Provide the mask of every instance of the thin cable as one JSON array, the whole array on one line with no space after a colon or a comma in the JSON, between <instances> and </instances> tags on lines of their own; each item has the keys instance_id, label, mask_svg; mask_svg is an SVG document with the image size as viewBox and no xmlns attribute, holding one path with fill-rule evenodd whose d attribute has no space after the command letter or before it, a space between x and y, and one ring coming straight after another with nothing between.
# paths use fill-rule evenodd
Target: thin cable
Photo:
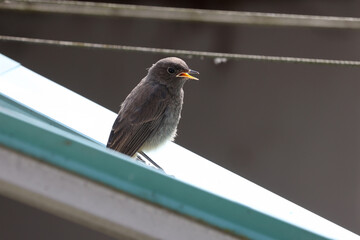
<instances>
[{"instance_id":1,"label":"thin cable","mask_svg":"<svg viewBox=\"0 0 360 240\"><path fill-rule=\"evenodd\" d=\"M354 29L360 29L360 18L344 17L322 16L268 13L248 12L233 11L211 10L149 6L106 3L85 2L75 1L53 0L0 0L0 9L56 13L89 15L127 17L155 19L169 20L192 21L218 23L237 24L265 25L274 26L311 27L331 28Z\"/></svg>"},{"instance_id":2,"label":"thin cable","mask_svg":"<svg viewBox=\"0 0 360 240\"><path fill-rule=\"evenodd\" d=\"M327 65L360 66L360 61L337 60L323 59L301 58L293 57L273 56L255 55L243 54L223 53L211 52L195 51L171 49L156 48L144 47L130 46L106 44L95 43L79 42L55 40L21 37L0 35L0 41L6 41L28 43L49 45L60 46L84 48L101 49L124 51L137 52L152 53L165 55L178 56L191 57L210 58L215 60L213 61L221 62L229 60L251 60L266 61L290 63L322 64Z\"/></svg>"}]
</instances>

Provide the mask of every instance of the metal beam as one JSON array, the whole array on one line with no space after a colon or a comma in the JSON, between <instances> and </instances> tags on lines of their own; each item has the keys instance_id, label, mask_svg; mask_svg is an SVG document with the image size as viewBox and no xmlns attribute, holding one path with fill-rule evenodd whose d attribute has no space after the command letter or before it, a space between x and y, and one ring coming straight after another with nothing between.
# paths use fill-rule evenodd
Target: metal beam
<instances>
[{"instance_id":1,"label":"metal beam","mask_svg":"<svg viewBox=\"0 0 360 240\"><path fill-rule=\"evenodd\" d=\"M166 239L175 239L235 240L240 238L232 236L189 218L180 215L144 201L139 200L124 193L62 170L30 157L0 146L0 194L83 225L117 238L127 240L139 239L143 240Z\"/></svg>"},{"instance_id":2,"label":"metal beam","mask_svg":"<svg viewBox=\"0 0 360 240\"><path fill-rule=\"evenodd\" d=\"M345 17L319 16L269 13L231 11L197 9L162 7L135 5L72 1L38 0L2 0L0 3L0 9L43 12L69 14L93 15L100 16L123 17L143 18L165 20L192 21L214 23L241 24L279 26L326 28L360 29L360 18Z\"/></svg>"}]
</instances>

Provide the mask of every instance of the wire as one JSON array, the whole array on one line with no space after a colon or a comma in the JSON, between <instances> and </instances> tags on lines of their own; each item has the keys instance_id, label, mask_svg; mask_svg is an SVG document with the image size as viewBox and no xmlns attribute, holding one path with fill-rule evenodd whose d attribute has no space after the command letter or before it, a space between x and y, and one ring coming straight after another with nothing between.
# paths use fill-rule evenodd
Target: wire
<instances>
[{"instance_id":1,"label":"wire","mask_svg":"<svg viewBox=\"0 0 360 240\"><path fill-rule=\"evenodd\" d=\"M193 57L208 58L212 58L216 62L223 62L230 59L235 60L251 60L266 61L290 63L318 64L329 65L356 66L360 67L360 61L337 60L304 58L291 57L275 56L253 55L245 54L223 53L211 52L195 51L171 49L155 48L146 47L130 46L106 44L81 42L54 40L10 36L0 35L0 41L6 41L27 43L48 45L72 47L85 48L101 49L136 52L141 52L177 56Z\"/></svg>"},{"instance_id":2,"label":"wire","mask_svg":"<svg viewBox=\"0 0 360 240\"><path fill-rule=\"evenodd\" d=\"M324 16L298 15L292 14L263 13L255 12L225 11L217 10L190 9L184 8L161 7L137 5L118 4L106 3L84 2L74 1L52 0L0 0L0 9L57 13L108 16L127 17L171 20L192 21L218 23L237 24L265 25L276 26L309 27L334 28L351 29L360 29L360 18Z\"/></svg>"}]
</instances>

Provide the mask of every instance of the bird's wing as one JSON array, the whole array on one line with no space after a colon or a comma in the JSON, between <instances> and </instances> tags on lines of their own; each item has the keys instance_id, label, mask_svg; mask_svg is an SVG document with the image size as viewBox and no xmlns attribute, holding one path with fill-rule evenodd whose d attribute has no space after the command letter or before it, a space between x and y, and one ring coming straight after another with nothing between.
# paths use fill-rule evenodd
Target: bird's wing
<instances>
[{"instance_id":1,"label":"bird's wing","mask_svg":"<svg viewBox=\"0 0 360 240\"><path fill-rule=\"evenodd\" d=\"M114 123L107 145L110 148L128 155L133 156L138 151L153 132L157 130L162 122L163 114L166 108L169 96L166 88L162 86L157 86L152 88L151 93L145 92L142 94L133 95L132 100L121 109L117 118Z\"/></svg>"}]
</instances>

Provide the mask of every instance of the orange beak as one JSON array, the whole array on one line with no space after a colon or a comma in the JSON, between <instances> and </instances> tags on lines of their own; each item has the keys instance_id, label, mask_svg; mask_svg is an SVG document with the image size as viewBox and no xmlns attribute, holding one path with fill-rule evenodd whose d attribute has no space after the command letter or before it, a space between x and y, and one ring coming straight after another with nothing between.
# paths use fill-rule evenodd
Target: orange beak
<instances>
[{"instance_id":1,"label":"orange beak","mask_svg":"<svg viewBox=\"0 0 360 240\"><path fill-rule=\"evenodd\" d=\"M198 74L200 73L194 70L189 70L189 72L184 72L180 73L177 75L175 76L178 77L183 77L195 80L199 80L199 79L195 77L190 75L191 74Z\"/></svg>"}]
</instances>

